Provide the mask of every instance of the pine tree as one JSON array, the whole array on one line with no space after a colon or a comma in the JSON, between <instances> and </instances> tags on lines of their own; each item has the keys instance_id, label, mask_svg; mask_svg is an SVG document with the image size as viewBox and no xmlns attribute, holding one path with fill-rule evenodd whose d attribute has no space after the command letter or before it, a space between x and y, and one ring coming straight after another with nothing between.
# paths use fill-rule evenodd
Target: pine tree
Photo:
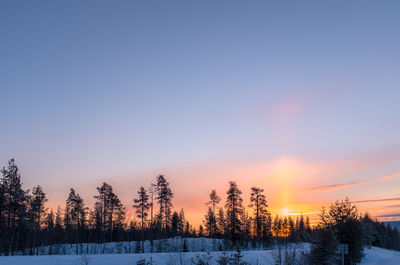
<instances>
[{"instance_id":1,"label":"pine tree","mask_svg":"<svg viewBox=\"0 0 400 265\"><path fill-rule=\"evenodd\" d=\"M225 205L226 209L227 219L227 225L230 235L230 237L233 243L237 240L240 233L242 224L240 218L243 213L243 208L241 195L242 193L237 186L236 182L230 181L229 184L230 186L227 192L227 197Z\"/></svg>"},{"instance_id":2,"label":"pine tree","mask_svg":"<svg viewBox=\"0 0 400 265\"><path fill-rule=\"evenodd\" d=\"M254 219L256 234L257 238L260 239L262 231L263 221L266 221L266 215L268 214L267 209L268 205L264 194L263 195L264 190L260 188L254 187L252 187L251 190L250 200L250 204L249 207L254 209L253 210Z\"/></svg>"},{"instance_id":3,"label":"pine tree","mask_svg":"<svg viewBox=\"0 0 400 265\"><path fill-rule=\"evenodd\" d=\"M182 207L179 213L178 226L178 234L182 236L184 235L185 225L186 221L185 214L183 209Z\"/></svg>"},{"instance_id":4,"label":"pine tree","mask_svg":"<svg viewBox=\"0 0 400 265\"><path fill-rule=\"evenodd\" d=\"M29 214L31 217L33 231L32 232L32 244L31 249L33 250L36 246L36 253L38 253L38 251L37 247L39 244L38 240L39 240L40 233L42 221L44 219L42 219L45 215L45 204L48 200L46 197L46 195L42 189L40 185L37 186L32 189L32 195L30 196L29 205Z\"/></svg>"},{"instance_id":5,"label":"pine tree","mask_svg":"<svg viewBox=\"0 0 400 265\"><path fill-rule=\"evenodd\" d=\"M302 213L299 218L296 219L296 232L297 236L301 242L309 241L308 240L309 238L307 230L307 222L308 221L304 220L304 216Z\"/></svg>"},{"instance_id":6,"label":"pine tree","mask_svg":"<svg viewBox=\"0 0 400 265\"><path fill-rule=\"evenodd\" d=\"M219 196L217 195L216 190L212 190L210 194L209 195L209 201L205 204L208 206L212 208L212 210L214 213L215 215L215 210L217 206L221 200Z\"/></svg>"},{"instance_id":7,"label":"pine tree","mask_svg":"<svg viewBox=\"0 0 400 265\"><path fill-rule=\"evenodd\" d=\"M166 231L170 228L171 214L172 202L173 194L169 186L169 184L163 175L159 175L157 178L157 182L156 186L157 196L156 198L158 202L159 206L159 212L158 217L161 227L162 230Z\"/></svg>"},{"instance_id":8,"label":"pine tree","mask_svg":"<svg viewBox=\"0 0 400 265\"><path fill-rule=\"evenodd\" d=\"M154 221L154 199L155 189L156 185L153 183L151 183L149 189L148 188L148 192L150 195L150 203L149 201L150 209L150 225L151 229L153 229Z\"/></svg>"},{"instance_id":9,"label":"pine tree","mask_svg":"<svg viewBox=\"0 0 400 265\"><path fill-rule=\"evenodd\" d=\"M93 233L93 237L95 242L99 243L103 242L102 241L103 232L102 234L103 229L102 216L102 205L97 201L96 203L95 201L94 208L91 210L90 215L90 223L91 229Z\"/></svg>"},{"instance_id":10,"label":"pine tree","mask_svg":"<svg viewBox=\"0 0 400 265\"><path fill-rule=\"evenodd\" d=\"M217 221L213 211L211 207L208 207L208 210L204 220L205 230L208 236L211 237L215 237L217 233Z\"/></svg>"},{"instance_id":11,"label":"pine tree","mask_svg":"<svg viewBox=\"0 0 400 265\"><path fill-rule=\"evenodd\" d=\"M220 201L221 200L219 196L217 195L216 190L212 190L209 196L209 200L210 201L206 202L206 206L208 206L208 210L206 216L205 214L205 218L204 222L207 234L211 237L216 237L216 236L218 232L217 221L216 214L215 210Z\"/></svg>"},{"instance_id":12,"label":"pine tree","mask_svg":"<svg viewBox=\"0 0 400 265\"><path fill-rule=\"evenodd\" d=\"M312 229L311 230L310 219L308 215L306 218L305 224L306 232L309 233L310 233Z\"/></svg>"},{"instance_id":13,"label":"pine tree","mask_svg":"<svg viewBox=\"0 0 400 265\"><path fill-rule=\"evenodd\" d=\"M150 206L150 241L151 248L150 250L152 254L153 252L154 243L153 245L154 230L154 196L156 191L155 190L156 185L152 182L149 187L148 190L148 192L150 200L149 204Z\"/></svg>"},{"instance_id":14,"label":"pine tree","mask_svg":"<svg viewBox=\"0 0 400 265\"><path fill-rule=\"evenodd\" d=\"M249 240L251 236L251 232L253 220L251 217L249 217L248 213L244 208L243 213L240 217L241 225L242 223L241 232L241 239L245 241L247 241Z\"/></svg>"},{"instance_id":15,"label":"pine tree","mask_svg":"<svg viewBox=\"0 0 400 265\"><path fill-rule=\"evenodd\" d=\"M48 200L46 197L46 195L40 185L38 185L32 189L32 196L30 202L30 208L34 216L34 220L38 227L40 227L42 218L45 214L45 204Z\"/></svg>"},{"instance_id":16,"label":"pine tree","mask_svg":"<svg viewBox=\"0 0 400 265\"><path fill-rule=\"evenodd\" d=\"M78 193L77 194L73 188L71 188L68 197L66 201L65 216L66 216L65 220L67 220L69 225L70 233L70 242L81 243L82 233L85 227L87 207L85 207L83 200ZM78 254L78 248L76 248L76 254ZM81 246L81 255L82 253L82 244Z\"/></svg>"},{"instance_id":17,"label":"pine tree","mask_svg":"<svg viewBox=\"0 0 400 265\"><path fill-rule=\"evenodd\" d=\"M134 199L134 203L133 207L136 209L136 213L138 217L141 221L141 227L142 247L142 251L144 251L144 234L145 224L147 219L148 213L149 207L150 209L149 197L145 188L141 186L138 192L138 198Z\"/></svg>"},{"instance_id":18,"label":"pine tree","mask_svg":"<svg viewBox=\"0 0 400 265\"><path fill-rule=\"evenodd\" d=\"M45 244L48 245L50 245L50 249L55 243L56 235L55 231L54 214L52 209L46 216L44 220L44 227L46 235L46 240ZM48 254L52 254L51 250L49 250L50 253Z\"/></svg>"},{"instance_id":19,"label":"pine tree","mask_svg":"<svg viewBox=\"0 0 400 265\"><path fill-rule=\"evenodd\" d=\"M19 236L26 225L25 223L25 219L27 212L27 206L29 197L26 191L22 189L21 175L14 159L11 159L8 163L8 167L1 170L3 176L1 180L2 184L2 196L3 204L2 208L5 231L3 236L3 248L6 255L11 254L23 247L25 247L20 244L23 239Z\"/></svg>"},{"instance_id":20,"label":"pine tree","mask_svg":"<svg viewBox=\"0 0 400 265\"><path fill-rule=\"evenodd\" d=\"M64 240L63 235L64 237L64 231L63 226L62 215L60 206L58 206L55 217L55 231L56 235L57 243L63 242Z\"/></svg>"},{"instance_id":21,"label":"pine tree","mask_svg":"<svg viewBox=\"0 0 400 265\"><path fill-rule=\"evenodd\" d=\"M274 234L275 237L281 237L282 235L282 226L283 220L278 216L280 215L276 215L276 216L273 221L273 227L272 227Z\"/></svg>"},{"instance_id":22,"label":"pine tree","mask_svg":"<svg viewBox=\"0 0 400 265\"><path fill-rule=\"evenodd\" d=\"M225 235L226 233L227 224L226 223L226 217L223 208L219 208L218 214L216 218L217 222L218 233L222 235Z\"/></svg>"},{"instance_id":23,"label":"pine tree","mask_svg":"<svg viewBox=\"0 0 400 265\"><path fill-rule=\"evenodd\" d=\"M289 215L288 217L288 221L289 235L292 242L296 242L297 240L296 236L296 232L295 223L292 217L292 216Z\"/></svg>"},{"instance_id":24,"label":"pine tree","mask_svg":"<svg viewBox=\"0 0 400 265\"><path fill-rule=\"evenodd\" d=\"M202 225L200 225L199 228L198 237L200 237L200 238L204 236L204 230Z\"/></svg>"},{"instance_id":25,"label":"pine tree","mask_svg":"<svg viewBox=\"0 0 400 265\"><path fill-rule=\"evenodd\" d=\"M287 238L289 235L289 224L287 216L286 215L283 219L282 224L281 233L284 238Z\"/></svg>"},{"instance_id":26,"label":"pine tree","mask_svg":"<svg viewBox=\"0 0 400 265\"><path fill-rule=\"evenodd\" d=\"M108 230L108 232L110 241L113 241L113 230L121 227L122 225L121 221L123 221L125 217L125 209L122 204L117 195L113 191L112 186L104 182L101 187L97 187L98 195L93 197L97 199L96 205L96 209L98 213L101 218L102 230L102 242L105 242L105 235Z\"/></svg>"},{"instance_id":27,"label":"pine tree","mask_svg":"<svg viewBox=\"0 0 400 265\"><path fill-rule=\"evenodd\" d=\"M188 221L187 221L185 225L185 232L184 233L186 237L190 235L190 225Z\"/></svg>"},{"instance_id":28,"label":"pine tree","mask_svg":"<svg viewBox=\"0 0 400 265\"><path fill-rule=\"evenodd\" d=\"M5 186L2 180L0 180L0 252L4 252L6 243L6 227L5 208L5 203L6 199L5 194Z\"/></svg>"},{"instance_id":29,"label":"pine tree","mask_svg":"<svg viewBox=\"0 0 400 265\"><path fill-rule=\"evenodd\" d=\"M271 238L272 236L272 218L270 212L267 212L266 216L262 218L265 219L262 222L262 238L265 240L267 240Z\"/></svg>"},{"instance_id":30,"label":"pine tree","mask_svg":"<svg viewBox=\"0 0 400 265\"><path fill-rule=\"evenodd\" d=\"M119 200L115 203L113 210L114 214L113 215L112 230L115 231L113 240L119 242L123 240L123 234L126 228L126 213L125 208Z\"/></svg>"}]
</instances>

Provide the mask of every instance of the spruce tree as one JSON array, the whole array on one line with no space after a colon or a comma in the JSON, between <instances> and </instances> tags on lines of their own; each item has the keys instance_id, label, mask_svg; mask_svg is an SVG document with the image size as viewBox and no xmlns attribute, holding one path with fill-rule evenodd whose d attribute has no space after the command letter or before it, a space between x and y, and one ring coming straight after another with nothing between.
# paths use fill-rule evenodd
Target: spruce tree
<instances>
[{"instance_id":1,"label":"spruce tree","mask_svg":"<svg viewBox=\"0 0 400 265\"><path fill-rule=\"evenodd\" d=\"M321 227L317 229L316 234L310 254L312 262L312 264L329 265L334 264L337 256L336 251L337 251L338 243L337 239L332 227L328 226L326 227Z\"/></svg>"},{"instance_id":2,"label":"spruce tree","mask_svg":"<svg viewBox=\"0 0 400 265\"><path fill-rule=\"evenodd\" d=\"M236 250L233 254L230 260L230 265L247 265L248 263L244 261L243 260L243 255L238 245L236 249Z\"/></svg>"},{"instance_id":3,"label":"spruce tree","mask_svg":"<svg viewBox=\"0 0 400 265\"><path fill-rule=\"evenodd\" d=\"M208 207L208 209L207 213L203 222L204 222L205 230L208 236L211 237L215 237L217 233L217 221L213 211L211 207Z\"/></svg>"},{"instance_id":4,"label":"spruce tree","mask_svg":"<svg viewBox=\"0 0 400 265\"><path fill-rule=\"evenodd\" d=\"M330 206L329 215L329 222L332 226L338 239L339 243L349 245L349 252L348 257L350 264L359 263L364 255L363 250L363 243L364 239L363 229L359 213L357 207L353 205L347 197L344 201L337 201Z\"/></svg>"},{"instance_id":5,"label":"spruce tree","mask_svg":"<svg viewBox=\"0 0 400 265\"><path fill-rule=\"evenodd\" d=\"M336 251L339 243L336 236L332 225L329 221L329 217L327 212L325 208L323 207L319 216L319 221L318 226L316 230L315 237L313 241L313 245L310 252L310 256L312 264L330 265L334 263L336 259Z\"/></svg>"},{"instance_id":6,"label":"spruce tree","mask_svg":"<svg viewBox=\"0 0 400 265\"><path fill-rule=\"evenodd\" d=\"M234 243L239 237L241 229L242 223L240 218L243 213L243 208L241 195L242 193L237 186L236 182L230 180L229 184L230 186L227 192L227 197L225 205L226 209L227 220L227 226L230 236L232 242Z\"/></svg>"},{"instance_id":7,"label":"spruce tree","mask_svg":"<svg viewBox=\"0 0 400 265\"><path fill-rule=\"evenodd\" d=\"M179 215L175 210L172 215L171 222L171 233L172 237L174 237L178 235L179 223L180 223L179 216Z\"/></svg>"}]
</instances>

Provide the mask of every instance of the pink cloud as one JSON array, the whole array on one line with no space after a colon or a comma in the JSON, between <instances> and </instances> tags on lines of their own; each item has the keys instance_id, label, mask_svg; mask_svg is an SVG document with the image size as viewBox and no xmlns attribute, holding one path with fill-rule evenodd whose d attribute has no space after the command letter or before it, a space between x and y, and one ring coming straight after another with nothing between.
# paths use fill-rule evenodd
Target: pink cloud
<instances>
[{"instance_id":1,"label":"pink cloud","mask_svg":"<svg viewBox=\"0 0 400 265\"><path fill-rule=\"evenodd\" d=\"M396 173L389 174L371 179L361 181L357 181L346 183L327 185L314 187L307 190L310 191L327 192L333 190L354 186L366 184L372 184L378 182L384 181L396 178L400 176L400 172L394 172Z\"/></svg>"}]
</instances>

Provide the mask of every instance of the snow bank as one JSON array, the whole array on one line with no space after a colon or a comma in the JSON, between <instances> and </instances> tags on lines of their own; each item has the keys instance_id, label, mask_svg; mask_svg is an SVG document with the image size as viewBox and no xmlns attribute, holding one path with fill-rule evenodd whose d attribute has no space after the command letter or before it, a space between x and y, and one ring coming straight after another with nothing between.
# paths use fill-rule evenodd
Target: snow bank
<instances>
[{"instance_id":1,"label":"snow bank","mask_svg":"<svg viewBox=\"0 0 400 265\"><path fill-rule=\"evenodd\" d=\"M92 254L120 254L135 253L137 241L131 241L129 242L112 242L101 244L90 243L86 244L63 244L39 247L39 255L69 255ZM145 241L144 244L145 253L166 252L178 252L182 251L184 242L185 242L189 252L195 252L216 251L224 249L224 242L222 239L202 238L183 238L178 237L174 238L170 238L166 239L154 240L152 246L150 241ZM29 253L29 249L25 250L25 251L17 253L17 255L26 255Z\"/></svg>"},{"instance_id":2,"label":"snow bank","mask_svg":"<svg viewBox=\"0 0 400 265\"><path fill-rule=\"evenodd\" d=\"M190 261L198 256L207 258L209 257L213 265L218 263L215 262L222 253L220 252L212 252L208 253L204 252L190 252L188 253L169 253L125 254L115 254L93 255L87 256L88 264L91 265L136 265L136 262L144 258L148 261L152 259L154 265L176 265L181 264L180 261L182 257L182 264L189 265L193 263ZM0 257L0 264L5 265L85 265L85 256L69 255L55 255L51 256L28 256ZM272 250L266 251L243 251L244 259L252 264L273 264L273 257ZM230 252L225 254L230 255Z\"/></svg>"},{"instance_id":3,"label":"snow bank","mask_svg":"<svg viewBox=\"0 0 400 265\"><path fill-rule=\"evenodd\" d=\"M397 251L391 250L375 247L371 247L371 249L365 248L365 254L366 254L362 263L362 264L369 265L375 264L384 265L391 265L400 264L400 251Z\"/></svg>"},{"instance_id":4,"label":"snow bank","mask_svg":"<svg viewBox=\"0 0 400 265\"><path fill-rule=\"evenodd\" d=\"M186 253L178 252L171 252L169 253L156 253L134 254L107 254L82 256L78 255L54 255L32 256L16 256L0 257L0 264L3 265L135 265L140 259L152 260L154 265L191 265L194 258L201 257L210 261L212 265L217 265L216 261L223 252L190 252ZM365 249L366 256L361 264L366 265L389 265L400 264L400 251L389 250L375 247ZM244 260L252 264L259 264L272 265L277 249L271 250L243 251ZM299 253L303 250L309 250L309 244L292 245L292 247L296 247ZM227 251L225 254L229 257L232 253ZM206 240L205 244L210 243ZM195 243L198 241L192 241Z\"/></svg>"}]
</instances>

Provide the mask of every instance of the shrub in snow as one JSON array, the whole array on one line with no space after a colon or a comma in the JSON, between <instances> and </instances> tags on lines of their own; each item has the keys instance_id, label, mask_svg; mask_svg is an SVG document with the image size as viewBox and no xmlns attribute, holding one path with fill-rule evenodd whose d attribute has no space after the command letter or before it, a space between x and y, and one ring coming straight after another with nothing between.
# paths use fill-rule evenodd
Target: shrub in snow
<instances>
[{"instance_id":1,"label":"shrub in snow","mask_svg":"<svg viewBox=\"0 0 400 265\"><path fill-rule=\"evenodd\" d=\"M220 256L217 261L218 265L229 265L230 259L226 254L226 252L223 252Z\"/></svg>"},{"instance_id":2,"label":"shrub in snow","mask_svg":"<svg viewBox=\"0 0 400 265\"><path fill-rule=\"evenodd\" d=\"M191 259L192 264L195 265L211 265L212 259L213 258L211 253L209 252L202 254L195 257Z\"/></svg>"},{"instance_id":3,"label":"shrub in snow","mask_svg":"<svg viewBox=\"0 0 400 265\"><path fill-rule=\"evenodd\" d=\"M188 252L189 251L188 248L186 241L186 240L183 241L182 252Z\"/></svg>"},{"instance_id":4,"label":"shrub in snow","mask_svg":"<svg viewBox=\"0 0 400 265\"><path fill-rule=\"evenodd\" d=\"M146 259L142 258L140 259L136 262L136 265L146 265Z\"/></svg>"},{"instance_id":5,"label":"shrub in snow","mask_svg":"<svg viewBox=\"0 0 400 265\"><path fill-rule=\"evenodd\" d=\"M239 245L236 249L236 251L234 252L230 261L230 265L248 265L248 263L244 261L242 261L243 255L241 252Z\"/></svg>"},{"instance_id":6,"label":"shrub in snow","mask_svg":"<svg viewBox=\"0 0 400 265\"><path fill-rule=\"evenodd\" d=\"M135 251L136 253L140 253L142 250L140 241L137 241L135 245Z\"/></svg>"},{"instance_id":7,"label":"shrub in snow","mask_svg":"<svg viewBox=\"0 0 400 265\"><path fill-rule=\"evenodd\" d=\"M89 256L85 255L83 255L81 256L80 265L89 265L90 260Z\"/></svg>"}]
</instances>

